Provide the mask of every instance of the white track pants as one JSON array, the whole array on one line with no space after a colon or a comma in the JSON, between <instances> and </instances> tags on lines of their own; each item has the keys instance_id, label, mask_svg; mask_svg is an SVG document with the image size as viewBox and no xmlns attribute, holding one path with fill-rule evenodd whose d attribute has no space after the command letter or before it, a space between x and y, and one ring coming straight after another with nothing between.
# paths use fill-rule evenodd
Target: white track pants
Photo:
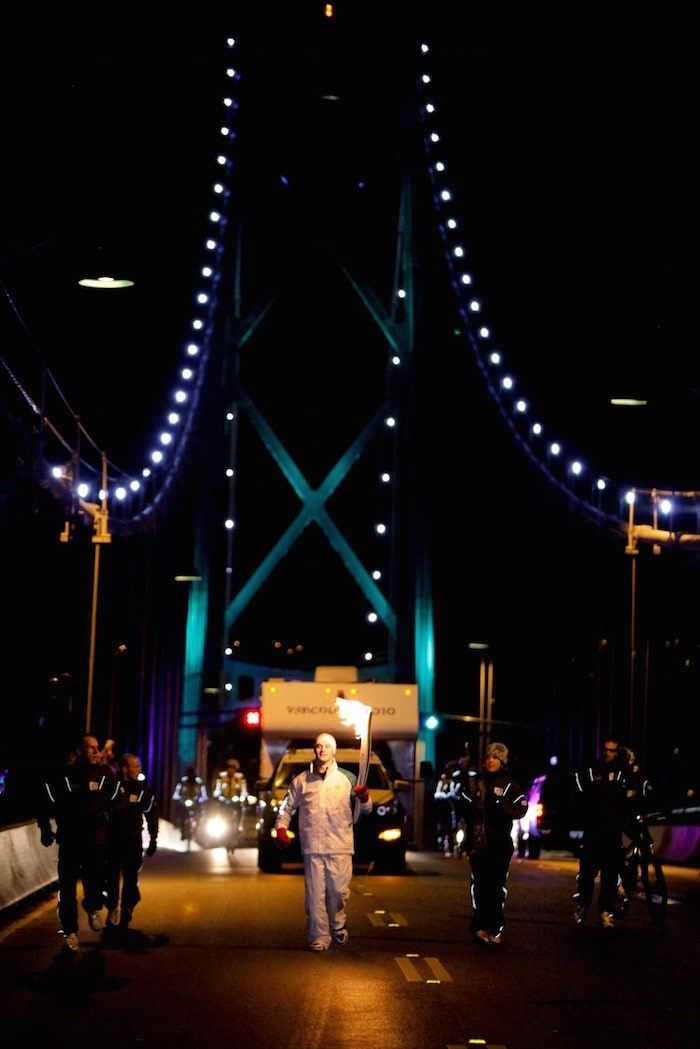
<instances>
[{"instance_id":1,"label":"white track pants","mask_svg":"<svg viewBox=\"0 0 700 1049\"><path fill-rule=\"evenodd\" d=\"M351 854L330 855L326 854L305 854L303 858L305 875L305 903L309 942L319 944L326 948L330 946L334 932L344 927L346 923L346 904L349 897L353 866Z\"/></svg>"}]
</instances>

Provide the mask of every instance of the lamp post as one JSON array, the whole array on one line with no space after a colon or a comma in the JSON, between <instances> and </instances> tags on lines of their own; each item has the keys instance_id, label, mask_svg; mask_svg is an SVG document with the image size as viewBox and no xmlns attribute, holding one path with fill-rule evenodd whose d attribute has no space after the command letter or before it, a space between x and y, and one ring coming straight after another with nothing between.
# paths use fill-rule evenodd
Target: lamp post
<instances>
[{"instance_id":1,"label":"lamp post","mask_svg":"<svg viewBox=\"0 0 700 1049\"><path fill-rule=\"evenodd\" d=\"M494 699L493 694L493 678L494 674L493 661L484 654L480 659L479 674L479 724L478 751L477 758L480 765L482 761L485 749L490 737ZM490 647L488 643L478 642L470 642L468 646L470 650L487 653Z\"/></svg>"},{"instance_id":2,"label":"lamp post","mask_svg":"<svg viewBox=\"0 0 700 1049\"><path fill-rule=\"evenodd\" d=\"M98 606L100 559L100 555L102 544L111 542L111 536L108 531L107 482L106 454L102 452L102 496L100 504L86 503L81 500L81 505L93 518L93 532L92 541L94 548L92 599L91 604L91 616L86 706L86 719L85 726L86 732L91 731L92 707L94 678L96 629Z\"/></svg>"},{"instance_id":3,"label":"lamp post","mask_svg":"<svg viewBox=\"0 0 700 1049\"><path fill-rule=\"evenodd\" d=\"M94 681L95 649L98 603L101 544L112 542L108 529L108 512L106 491L107 481L107 470L106 455L102 451L102 486L100 503L91 503L79 497L78 506L92 521L93 530L92 541L94 549L90 627L85 726L85 732L91 732L93 687ZM61 542L70 542L73 537L74 518L65 522L64 529L59 538ZM71 477L71 483L75 485L75 477Z\"/></svg>"},{"instance_id":4,"label":"lamp post","mask_svg":"<svg viewBox=\"0 0 700 1049\"><path fill-rule=\"evenodd\" d=\"M112 653L112 661L109 700L108 719L107 736L111 738L113 735L114 710L117 690L117 666L119 657L127 651L127 645L123 643L119 643Z\"/></svg>"}]
</instances>

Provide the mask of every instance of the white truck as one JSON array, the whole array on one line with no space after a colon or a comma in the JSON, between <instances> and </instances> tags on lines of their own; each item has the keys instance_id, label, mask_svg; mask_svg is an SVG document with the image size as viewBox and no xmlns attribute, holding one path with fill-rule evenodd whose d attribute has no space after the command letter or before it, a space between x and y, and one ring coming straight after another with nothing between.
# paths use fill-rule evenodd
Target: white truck
<instances>
[{"instance_id":1,"label":"white truck","mask_svg":"<svg viewBox=\"0 0 700 1049\"><path fill-rule=\"evenodd\" d=\"M412 840L415 810L416 754L419 720L418 689L415 684L391 684L372 681L360 682L356 667L317 667L313 682L273 678L263 681L261 689L261 735L260 778L256 786L257 805L256 822L259 868L265 871L277 870L282 859L271 838L276 807L284 797L290 774L311 756L314 739L322 731L331 732L336 738L346 766L351 766L355 756L359 768L363 752L371 752L368 785L373 802L373 819L362 820L361 834L366 837L372 827L378 846L358 849L358 854L369 856L379 868L383 855L387 866L399 871L404 868L406 844ZM363 737L342 720L343 708L338 699L357 703L372 711ZM293 862L293 852L286 852L284 862Z\"/></svg>"}]
</instances>

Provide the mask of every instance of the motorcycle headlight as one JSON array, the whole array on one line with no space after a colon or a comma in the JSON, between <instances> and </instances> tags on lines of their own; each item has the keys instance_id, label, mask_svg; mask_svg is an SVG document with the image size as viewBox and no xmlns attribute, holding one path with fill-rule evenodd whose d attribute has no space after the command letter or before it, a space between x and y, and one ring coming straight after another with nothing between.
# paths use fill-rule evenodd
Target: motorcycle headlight
<instances>
[{"instance_id":1,"label":"motorcycle headlight","mask_svg":"<svg viewBox=\"0 0 700 1049\"><path fill-rule=\"evenodd\" d=\"M206 833L213 839L217 840L224 837L227 831L227 825L225 820L219 816L212 816L206 820L205 825Z\"/></svg>"}]
</instances>

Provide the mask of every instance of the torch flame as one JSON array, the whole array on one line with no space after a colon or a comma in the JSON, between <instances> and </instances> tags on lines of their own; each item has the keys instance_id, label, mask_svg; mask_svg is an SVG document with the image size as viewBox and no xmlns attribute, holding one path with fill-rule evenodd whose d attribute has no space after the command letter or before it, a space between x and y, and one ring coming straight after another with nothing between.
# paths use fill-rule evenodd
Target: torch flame
<instances>
[{"instance_id":1,"label":"torch flame","mask_svg":"<svg viewBox=\"0 0 700 1049\"><path fill-rule=\"evenodd\" d=\"M373 708L356 700L346 700L340 693L335 702L341 722L346 726L354 728L356 738L360 739L360 756L357 782L361 785L366 785L370 759L371 747L371 720ZM357 822L361 812L361 806L355 798L353 816L353 822Z\"/></svg>"},{"instance_id":2,"label":"torch flame","mask_svg":"<svg viewBox=\"0 0 700 1049\"><path fill-rule=\"evenodd\" d=\"M335 703L342 724L349 728L353 728L355 732L355 736L358 740L367 735L369 720L373 708L356 700L348 700L338 696Z\"/></svg>"}]
</instances>

